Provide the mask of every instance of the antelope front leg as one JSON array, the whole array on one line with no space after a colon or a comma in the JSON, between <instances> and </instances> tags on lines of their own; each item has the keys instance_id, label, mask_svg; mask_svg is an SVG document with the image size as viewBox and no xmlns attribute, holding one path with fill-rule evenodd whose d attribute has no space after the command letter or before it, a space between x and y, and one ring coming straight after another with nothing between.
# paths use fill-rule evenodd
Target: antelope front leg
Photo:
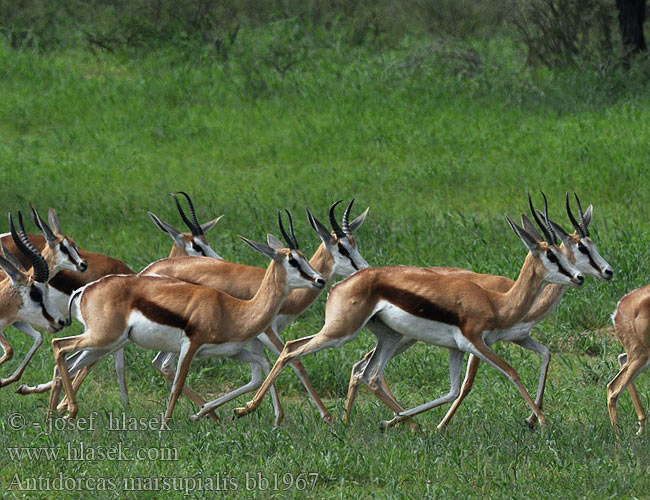
<instances>
[{"instance_id":1,"label":"antelope front leg","mask_svg":"<svg viewBox=\"0 0 650 500\"><path fill-rule=\"evenodd\" d=\"M33 357L36 351L41 345L43 341L42 334L33 328L29 323L17 322L13 326L30 336L34 341L32 346L19 367L14 372L11 376L5 379L0 379L0 387L3 387L19 380L24 372L26 367Z\"/></svg>"},{"instance_id":2,"label":"antelope front leg","mask_svg":"<svg viewBox=\"0 0 650 500\"><path fill-rule=\"evenodd\" d=\"M301 382L308 393L312 401L317 408L321 417L328 423L332 421L332 416L317 393L312 383L304 366L300 360L295 359L291 362L290 366L298 377ZM271 325L263 334L258 337L263 343L268 348L278 356L283 349L285 344Z\"/></svg>"},{"instance_id":3,"label":"antelope front leg","mask_svg":"<svg viewBox=\"0 0 650 500\"><path fill-rule=\"evenodd\" d=\"M244 349L233 358L246 362L251 364L251 380L246 384L222 396L203 405L198 413L189 418L193 421L198 421L206 415L228 402L242 394L255 390L260 386L264 378L263 375L264 369L260 358L249 351ZM267 362L267 373L268 371L268 360Z\"/></svg>"},{"instance_id":4,"label":"antelope front leg","mask_svg":"<svg viewBox=\"0 0 650 500\"><path fill-rule=\"evenodd\" d=\"M524 348L540 354L542 358L542 363L535 402L541 411L543 405L543 399L548 371L551 359L551 355L549 349L542 344L534 340L532 337L528 336L522 340L515 342L519 345ZM531 429L533 428L537 420L535 413L534 412L525 420Z\"/></svg>"},{"instance_id":5,"label":"antelope front leg","mask_svg":"<svg viewBox=\"0 0 650 500\"><path fill-rule=\"evenodd\" d=\"M191 363L200 345L189 341L182 345L175 377L172 386L170 400L166 411L163 425L167 424L171 418L175 405L184 387Z\"/></svg>"},{"instance_id":6,"label":"antelope front leg","mask_svg":"<svg viewBox=\"0 0 650 500\"><path fill-rule=\"evenodd\" d=\"M390 420L381 422L382 429L389 428L420 413L424 412L430 409L452 401L456 399L460 393L463 360L464 352L459 350L451 349L450 352L449 364L450 382L451 387L449 393L444 396L409 410L400 413Z\"/></svg>"},{"instance_id":7,"label":"antelope front leg","mask_svg":"<svg viewBox=\"0 0 650 500\"><path fill-rule=\"evenodd\" d=\"M250 413L258 408L266 393L270 388L285 366L295 358L301 356L319 349L323 339L318 338L316 334L312 336L287 342L282 352L270 372L253 398L243 407L236 408L234 412L236 416L241 417Z\"/></svg>"},{"instance_id":8,"label":"antelope front leg","mask_svg":"<svg viewBox=\"0 0 650 500\"><path fill-rule=\"evenodd\" d=\"M476 355L483 361L496 368L509 378L515 385L530 407L536 415L539 422L542 426L546 424L546 418L541 411L524 386L519 375L516 370L501 358L490 348L483 341L476 341L473 345L471 353Z\"/></svg>"},{"instance_id":9,"label":"antelope front leg","mask_svg":"<svg viewBox=\"0 0 650 500\"><path fill-rule=\"evenodd\" d=\"M169 370L174 354L173 353L159 352L152 362L154 366L166 380L173 384L174 378L174 373ZM195 391L186 383L183 388L183 394L190 398L200 409L204 406L206 402L202 395ZM219 418L215 412L210 412L209 415L215 422L220 422Z\"/></svg>"}]
</instances>

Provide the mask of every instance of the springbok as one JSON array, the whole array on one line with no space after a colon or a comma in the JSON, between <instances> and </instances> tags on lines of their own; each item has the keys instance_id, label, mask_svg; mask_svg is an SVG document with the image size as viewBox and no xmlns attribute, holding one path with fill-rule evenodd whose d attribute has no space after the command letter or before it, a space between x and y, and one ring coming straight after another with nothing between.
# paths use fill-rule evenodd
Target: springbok
<instances>
[{"instance_id":1,"label":"springbok","mask_svg":"<svg viewBox=\"0 0 650 500\"><path fill-rule=\"evenodd\" d=\"M4 257L0 257L0 267L7 275L0 283L0 340L4 353L0 361L0 365L10 359L13 350L2 331L9 325L17 326L31 336L30 331L35 332L34 343L24 360L9 379L0 379L0 386L6 385L21 375L29 361L42 342L42 335L34 329L31 325L56 333L67 324L63 315L50 300L47 282L49 275L48 265L45 259L31 244L26 235L22 219L22 214L18 212L21 232L17 234L11 214L9 214L10 233L15 247L19 249L28 258L33 269L33 276L24 270L20 260L11 252L3 242L0 243Z\"/></svg>"},{"instance_id":2,"label":"springbok","mask_svg":"<svg viewBox=\"0 0 650 500\"><path fill-rule=\"evenodd\" d=\"M215 259L191 257L163 259L150 265L142 271L140 275L158 275L176 278L192 283L216 288L240 299L251 299L259 288L264 278L265 269ZM340 201L330 205L329 216L333 231L332 235L320 221L307 210L310 223L323 242L309 261L310 265L330 283L337 276L348 276L360 269L368 267L367 263L360 254L354 234L364 222L370 208L350 222L350 214L355 200L352 200L345 209L340 227L336 219L335 210ZM260 341L273 352L279 354L285 345L279 335L289 324L306 310L322 293L322 289L299 289L291 292L270 325L259 337ZM297 360L292 366L324 420L331 421L331 415L315 390L302 363ZM159 353L154 360L154 364L167 380L173 381L173 374L171 370L175 357L174 353ZM298 249L298 244L294 234L293 222L290 217L290 236L286 233L282 221L278 219L281 232L290 245ZM186 385L182 391L201 408L206 403L203 397ZM90 369L89 366L79 371L74 381L74 388L78 387ZM211 418L216 418L215 413L210 413Z\"/></svg>"},{"instance_id":3,"label":"springbok","mask_svg":"<svg viewBox=\"0 0 650 500\"><path fill-rule=\"evenodd\" d=\"M149 216L159 229L170 236L174 242L169 257L188 256L202 256L216 258L221 258L210 246L205 237L205 233L207 232L219 222L223 215L216 218L203 224L198 223L193 203L190 197L186 192L181 191L177 193L182 195L187 199L189 206L192 220L190 221L184 212L180 204L178 199L174 193L169 193L174 199L177 208L182 219L191 232L189 233L183 233L170 224L163 221L153 213L147 212Z\"/></svg>"},{"instance_id":4,"label":"springbok","mask_svg":"<svg viewBox=\"0 0 650 500\"><path fill-rule=\"evenodd\" d=\"M638 391L634 383L635 378L650 364L650 284L630 292L620 299L612 316L616 336L622 344L626 352L617 357L621 368L617 375L607 384L607 402L610 420L618 436L619 431L618 427L619 419L617 406L620 395L627 388L636 411L639 427L637 434L642 435L645 430L647 417Z\"/></svg>"},{"instance_id":5,"label":"springbok","mask_svg":"<svg viewBox=\"0 0 650 500\"><path fill-rule=\"evenodd\" d=\"M571 209L569 194L566 192L566 212L575 229L574 234L569 234L559 225L547 217L547 202L545 197L545 213L537 212L539 216L544 218L548 228L561 238L562 244L560 248L572 264L587 276L592 276L605 281L610 281L614 274L612 267L601 257L589 233L593 210L591 204L584 213L579 198L575 194L580 220L576 219ZM505 335L509 340L542 356L542 362L535 402L542 409L544 392L551 355L547 347L533 339L529 334L534 327L555 309L567 289L566 285L553 284L546 287L526 316ZM497 275L481 274L458 268L437 267L428 269L439 273L450 274L467 279L489 290L505 293L513 286L514 281L509 278ZM449 422L463 400L471 390L480 363L479 359L471 353L460 395L454 402L437 428L443 429ZM372 350L358 363L353 367L346 401L344 418L350 416L359 385L364 381L363 372L372 354ZM522 215L522 226L537 239L541 237L530 220ZM526 419L529 426L533 426L536 420L534 413ZM391 390L383 379L384 390L395 399ZM402 346L401 353L416 342L413 341Z\"/></svg>"},{"instance_id":6,"label":"springbok","mask_svg":"<svg viewBox=\"0 0 650 500\"><path fill-rule=\"evenodd\" d=\"M251 300L240 300L216 289L161 276L108 276L75 292L70 301L71 314L84 324L85 332L78 336L54 339L52 343L56 362L48 412L49 418L57 403L62 383L66 393L69 418L75 418L78 408L65 357L67 353L83 350L87 354L86 363L90 364L111 352L133 342L145 348L178 353L179 360L165 417L169 419L183 387L193 356L228 356L250 363L253 367L253 378L250 383L240 389L241 393L253 390L262 382L262 372L268 372L270 365L263 353L263 346L256 337L269 326L292 288L325 288L325 279L312 268L298 249L284 248L277 238L269 234L267 246L241 237L243 241L271 259L261 284ZM223 397L204 405L208 412L224 403ZM281 412L277 394L274 398L277 419Z\"/></svg>"},{"instance_id":7,"label":"springbok","mask_svg":"<svg viewBox=\"0 0 650 500\"><path fill-rule=\"evenodd\" d=\"M397 414L391 421L381 423L385 428L434 407L453 401L460 393L463 353L468 352L498 369L513 382L541 423L545 424L546 418L526 390L516 370L496 354L489 346L497 340L504 340L502 333L523 319L547 283L567 284L575 287L583 285L584 276L566 257L555 244L552 235L542 226L547 241L541 241L506 216L509 225L529 250L518 279L505 294L487 290L472 282L452 275L445 275L410 266L366 268L333 287L327 300L325 324L317 334L288 342L270 373L252 400L234 412L238 416L243 416L255 410L285 365L293 359L329 347L339 347L355 338L366 324L377 337L378 344L364 372L369 378L368 387ZM451 389L447 395L407 411L402 411L385 391L381 382L385 365L402 344L414 339L450 349L449 365Z\"/></svg>"},{"instance_id":8,"label":"springbok","mask_svg":"<svg viewBox=\"0 0 650 500\"><path fill-rule=\"evenodd\" d=\"M50 279L53 299L63 313L67 314L69 300L73 292L87 284L111 274L134 274L133 270L120 260L102 254L94 253L79 249L79 252L88 263L88 271L82 275L69 272L62 272ZM183 256L190 255L220 258L210 246L203 235L216 224L223 216L217 218L203 224L198 223L193 203L188 194L184 192L179 192L187 198L190 209L191 222L184 212L175 194L170 193L183 220L192 233L182 233L150 212L149 216L160 229L171 236L174 242L170 252L170 256ZM125 362L123 349L119 349L113 353L121 396L125 406L129 403L128 392L125 379ZM41 393L51 389L51 381L34 386L21 385L17 392L21 394ZM45 242L44 238L38 235L29 235L30 240L34 243L37 248L41 248ZM68 364L74 363L80 358L81 352L69 357ZM53 211L51 208L50 218Z\"/></svg>"},{"instance_id":9,"label":"springbok","mask_svg":"<svg viewBox=\"0 0 650 500\"><path fill-rule=\"evenodd\" d=\"M75 241L63 234L58 216L55 210L50 208L48 213L51 228L42 218L31 203L30 208L34 223L42 231L44 242L42 255L48 268L48 277L55 277L60 271L67 270L82 273L86 271L88 264L80 255ZM42 336L29 322L18 321L13 326L33 339L33 344L26 356L14 373L7 378L0 379L0 388L19 380L28 364L43 341ZM1 236L0 242L10 253L16 257L24 269L32 268L31 248L20 246L14 241L13 234ZM4 336L0 342L4 351L1 364L13 357L13 349ZM49 287L48 300L57 305L57 294ZM25 232L22 219L22 214L18 213L22 234L29 240Z\"/></svg>"}]
</instances>

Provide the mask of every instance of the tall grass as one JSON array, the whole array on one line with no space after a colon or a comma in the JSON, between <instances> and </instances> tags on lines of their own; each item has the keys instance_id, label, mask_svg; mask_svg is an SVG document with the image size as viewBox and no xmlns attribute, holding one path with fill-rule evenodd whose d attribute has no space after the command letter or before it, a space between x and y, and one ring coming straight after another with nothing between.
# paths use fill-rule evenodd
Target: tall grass
<instances>
[{"instance_id":1,"label":"tall grass","mask_svg":"<svg viewBox=\"0 0 650 500\"><path fill-rule=\"evenodd\" d=\"M482 369L474 390L446 434L434 431L446 407L420 416L426 438L398 428L381 435L376 424L390 412L365 393L349 426L321 424L291 374L277 379L287 412L287 425L272 430L270 405L265 404L257 415L230 424L230 405L222 413L223 423L189 424L190 403L177 406L172 433L60 431L49 436L36 426L13 432L6 419L13 411L25 414L30 422L41 422L48 396L19 397L8 388L1 391L0 434L4 446L63 446L71 440L93 445L170 446L179 450L180 460L172 462L11 460L6 449L0 452L0 479L6 498L40 497L8 487L17 476L151 477L229 475L243 482L246 473L319 472L314 497L571 497L642 497L648 488L646 443L631 436L635 415L626 397L620 404L626 434L617 442L608 426L603 387L616 372L615 356L621 349L604 329L619 297L646 282L650 267L647 251L648 157L648 95L646 85L614 73L530 70L516 46L507 40L462 44L407 38L387 52L333 45L309 52L283 75L268 60L271 41L255 31L241 33L240 56L224 62L177 47L125 55L72 51L37 54L0 45L0 209L16 211L32 201L39 207L56 206L65 229L82 247L120 257L137 270L168 253L170 242L146 218L147 209L175 224L180 223L166 192L184 189L193 195L201 219L227 214L209 236L213 247L227 259L259 265L267 264L235 239L236 233L258 240L275 230L275 209L286 206L297 215L297 235L308 254L319 242L301 214L307 205L323 220L330 202L356 197L359 210L370 204L372 213L358 235L362 252L370 264L454 265L515 277L526 252L503 221L503 212L516 216L526 209L525 191L544 191L551 201L551 216L567 227L563 193L577 191L585 203L594 203L593 238L617 274L610 285L593 281L567 294L559 309L537 329L536 336L554 351L545 407L551 427L531 434L522 422L528 411L516 390L495 370ZM447 353L419 345L390 364L387 375L404 405L410 407L448 391ZM339 416L350 367L372 344L372 337L366 333L340 350L326 350L304 360L317 388ZM149 367L150 352L128 349L129 383L133 400L128 416L153 416L164 408L169 387ZM100 365L89 378L80 395L80 417L123 411L110 365ZM220 360L196 362L189 383L207 394L219 394L247 380L248 369L238 364ZM520 371L528 387L534 388L540 360L514 346L496 347ZM286 339L316 333L322 324L324 298L288 330ZM51 377L51 352L42 347L23 379L31 384ZM2 367L3 374L14 369L29 344L17 331L7 329L18 357ZM305 494L293 488L283 492L223 492L233 496L299 498ZM49 492L48 498L87 498L87 492ZM143 498L160 498L161 491L140 493ZM125 498L116 491L98 494L107 498ZM641 76L649 69L641 63L634 70Z\"/></svg>"}]
</instances>

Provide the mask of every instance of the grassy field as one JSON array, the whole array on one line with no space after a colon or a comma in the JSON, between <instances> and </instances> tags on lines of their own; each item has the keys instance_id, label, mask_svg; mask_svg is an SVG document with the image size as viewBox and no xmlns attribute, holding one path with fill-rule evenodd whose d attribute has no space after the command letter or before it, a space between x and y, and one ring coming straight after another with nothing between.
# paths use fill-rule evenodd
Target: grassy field
<instances>
[{"instance_id":1,"label":"grassy field","mask_svg":"<svg viewBox=\"0 0 650 500\"><path fill-rule=\"evenodd\" d=\"M371 206L370 216L358 235L362 252L370 264L453 265L515 277L526 253L503 219L503 212L515 216L526 209L525 191L546 191L553 218L568 226L562 203L565 191L577 191L585 203L594 203L593 239L617 272L612 284L590 281L582 289L569 291L558 310L536 329L535 337L554 351L544 407L550 426L531 432L523 422L529 411L512 384L493 369L483 369L471 394L446 432L435 431L446 406L419 416L425 438L400 427L381 434L378 423L391 413L365 390L349 425L322 423L289 370L277 380L287 416L282 427L274 430L271 406L267 401L255 415L231 423L231 409L246 398L224 407L222 423L190 423L191 403L180 401L169 432L109 430L109 416L156 417L165 409L169 388L149 364L152 354L132 347L126 351L132 406L123 409L110 362L96 368L80 392L80 419L95 417L94 429L49 430L43 425L48 394L21 398L10 387L0 390L0 498L89 498L88 488L100 490L92 498L203 498L207 496L303 498L308 487L313 498L465 498L640 498L649 492L647 437L637 439L634 411L627 395L620 401L623 435L618 442L609 427L604 388L617 371L616 355L622 350L607 328L616 303L625 292L646 284L650 269L647 241L650 105L647 89L629 82L644 75L642 67L630 79L591 72L530 71L507 40L474 46L479 66L459 66L419 41L408 40L384 53L331 48L282 76L252 56L246 64L220 63L175 49L128 56L69 52L44 55L0 49L0 212L26 210L31 200L42 210L56 206L66 232L85 248L119 257L138 270L167 254L172 241L157 230L145 214L148 209L177 226L181 223L167 192L185 189L194 196L200 220L227 215L208 236L213 247L228 260L266 266L265 261L234 237L238 234L259 240L275 229L275 209L287 207L297 216L297 235L307 255L319 244L303 213L306 205L323 220L332 201L356 197L359 209ZM391 363L386 374L402 403L408 408L448 392L447 352L421 344ZM316 387L339 418L351 367L374 342L368 331L342 349L325 351L304 359ZM249 369L233 361L195 361L189 383L210 396L248 381ZM16 456L9 448L25 446L59 450L124 447L127 458L144 449L145 459L125 461L86 455L78 460ZM540 358L511 345L495 349L516 367L531 390L535 387ZM287 331L285 339L316 333L323 321L324 297ZM48 345L40 349L23 379L34 384L52 377L52 356ZM7 334L17 351L14 360L1 367L3 375L13 371L30 345L25 336L9 327ZM212 478L217 492L200 491L200 479ZM28 483L39 476L53 482L48 485ZM640 392L647 394L646 378L640 377ZM258 473L270 482L260 488ZM12 429L22 417L24 429Z\"/></svg>"}]
</instances>

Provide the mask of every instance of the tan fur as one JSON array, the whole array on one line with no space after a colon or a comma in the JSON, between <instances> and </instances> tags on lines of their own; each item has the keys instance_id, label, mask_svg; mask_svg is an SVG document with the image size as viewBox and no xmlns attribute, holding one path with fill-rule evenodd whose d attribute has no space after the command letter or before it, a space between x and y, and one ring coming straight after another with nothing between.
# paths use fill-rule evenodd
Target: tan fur
<instances>
[{"instance_id":1,"label":"tan fur","mask_svg":"<svg viewBox=\"0 0 650 500\"><path fill-rule=\"evenodd\" d=\"M178 385L174 385L172 396L165 417L170 418L176 401L184 385L192 358L202 345L229 342L245 342L254 338L270 324L288 295L287 276L284 268L272 260L256 293L250 300L242 300L216 289L185 282L171 278L146 276L109 276L89 285L83 292L79 306L86 328L85 333L80 336L54 339L52 343L56 362L68 399L69 417L74 417L77 412L76 398L65 361L65 354L81 349L110 346L117 342L124 333L129 315L142 300L155 305L187 322L183 329L189 340L189 352L178 368ZM55 371L48 415L53 411L60 389L58 376ZM277 254L288 255L288 249L278 249Z\"/></svg>"},{"instance_id":2,"label":"tan fur","mask_svg":"<svg viewBox=\"0 0 650 500\"><path fill-rule=\"evenodd\" d=\"M413 267L381 267L362 270L334 287L328 298L325 324L316 335L288 342L269 375L252 400L245 407L235 410L239 416L249 413L258 407L267 391L288 361L297 357L354 337L373 315L377 304L381 300L391 301L390 297L380 295L377 290L389 288L403 290L422 298L440 309L457 315L460 332L476 350L510 377L539 419L540 423L545 423L545 418L522 384L518 373L483 342L482 333L487 330L504 329L514 325L524 318L544 285L543 281L546 271L540 260L529 253L517 280L505 294L487 290L468 280L452 275L441 274ZM393 411L400 412L380 385L372 389ZM540 251L544 252L547 248L546 243L540 242Z\"/></svg>"},{"instance_id":3,"label":"tan fur","mask_svg":"<svg viewBox=\"0 0 650 500\"><path fill-rule=\"evenodd\" d=\"M251 299L258 290L266 272L262 268L206 257L175 257L161 260L150 265L142 271L140 275L149 275L154 274L176 278L187 282L215 288L241 299ZM298 315L310 306L322 292L322 290L310 289L296 289L291 291L287 299L280 309L279 314ZM325 277L328 282L333 278L332 273L333 259L322 243L309 261L311 266Z\"/></svg>"},{"instance_id":4,"label":"tan fur","mask_svg":"<svg viewBox=\"0 0 650 500\"><path fill-rule=\"evenodd\" d=\"M617 408L618 400L622 392L627 388L634 404L639 424L639 436L644 432L647 417L638 392L633 381L647 365L650 358L650 284L629 293L621 299L613 318L615 333L626 351L626 355L619 357L622 366L619 372L609 383L607 387L607 403L611 423L618 433L618 424L619 420Z\"/></svg>"}]
</instances>

